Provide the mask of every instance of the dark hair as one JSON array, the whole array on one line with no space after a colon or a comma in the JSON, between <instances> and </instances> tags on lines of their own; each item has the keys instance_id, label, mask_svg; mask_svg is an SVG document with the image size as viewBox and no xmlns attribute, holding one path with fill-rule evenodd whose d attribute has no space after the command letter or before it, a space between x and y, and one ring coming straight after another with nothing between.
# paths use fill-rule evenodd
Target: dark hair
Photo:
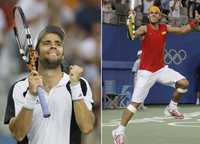
<instances>
[{"instance_id":1,"label":"dark hair","mask_svg":"<svg viewBox=\"0 0 200 144\"><path fill-rule=\"evenodd\" d=\"M61 39L63 42L65 34L64 30L60 27L53 25L48 25L50 26L46 26L39 34L39 35L37 39L36 46L35 44L36 51L39 51L39 46L38 48L41 39L48 33L54 33L58 35Z\"/></svg>"},{"instance_id":2,"label":"dark hair","mask_svg":"<svg viewBox=\"0 0 200 144\"><path fill-rule=\"evenodd\" d=\"M40 32L38 37L37 40L36 45L35 43L35 48L38 53L39 53L39 44L42 38L48 33L54 33L58 35L61 39L63 42L65 34L64 30L60 27L53 25L49 25L47 26ZM36 68L38 71L38 59L36 62ZM63 72L64 67L61 63L61 68Z\"/></svg>"}]
</instances>

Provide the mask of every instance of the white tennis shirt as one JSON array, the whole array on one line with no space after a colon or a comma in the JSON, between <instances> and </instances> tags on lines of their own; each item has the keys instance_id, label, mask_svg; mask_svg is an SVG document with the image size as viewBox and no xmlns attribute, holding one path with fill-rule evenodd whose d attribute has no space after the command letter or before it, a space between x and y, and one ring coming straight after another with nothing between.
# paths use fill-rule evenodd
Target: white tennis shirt
<instances>
[{"instance_id":1,"label":"white tennis shirt","mask_svg":"<svg viewBox=\"0 0 200 144\"><path fill-rule=\"evenodd\" d=\"M56 86L52 88L48 94L46 92L46 97L49 108L51 115L49 118L43 118L41 107L39 103L39 98L33 113L32 126L27 136L28 138L28 144L70 144L70 130L71 124L74 122L71 122L73 107L72 101L70 93L67 89L66 86L69 81L69 76L66 74L64 74L63 77ZM26 79L16 83L13 88L12 93L13 103L14 101L15 117L19 113L22 108L24 104L25 96L27 92L28 86L28 79ZM84 78L85 83L87 88L86 96L85 94L84 99L88 103L92 105L93 101L92 99L92 95L90 87L88 83ZM5 122L6 124L6 116L8 121L13 116L9 116L9 102L11 106L11 103L8 99L7 113L6 111Z\"/></svg>"}]
</instances>

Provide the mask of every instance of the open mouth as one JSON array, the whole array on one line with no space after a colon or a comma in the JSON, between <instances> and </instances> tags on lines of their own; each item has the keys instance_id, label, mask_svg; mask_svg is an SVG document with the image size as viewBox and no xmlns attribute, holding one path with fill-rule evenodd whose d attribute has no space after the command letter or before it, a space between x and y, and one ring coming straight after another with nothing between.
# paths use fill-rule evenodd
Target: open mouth
<instances>
[{"instance_id":1,"label":"open mouth","mask_svg":"<svg viewBox=\"0 0 200 144\"><path fill-rule=\"evenodd\" d=\"M52 52L53 53L49 53L49 55L53 56L57 56L57 54Z\"/></svg>"},{"instance_id":2,"label":"open mouth","mask_svg":"<svg viewBox=\"0 0 200 144\"><path fill-rule=\"evenodd\" d=\"M57 57L58 55L56 51L50 51L46 54L49 55L51 57Z\"/></svg>"},{"instance_id":3,"label":"open mouth","mask_svg":"<svg viewBox=\"0 0 200 144\"><path fill-rule=\"evenodd\" d=\"M57 56L57 51L55 50L50 50L49 49L48 54L56 54Z\"/></svg>"}]
</instances>

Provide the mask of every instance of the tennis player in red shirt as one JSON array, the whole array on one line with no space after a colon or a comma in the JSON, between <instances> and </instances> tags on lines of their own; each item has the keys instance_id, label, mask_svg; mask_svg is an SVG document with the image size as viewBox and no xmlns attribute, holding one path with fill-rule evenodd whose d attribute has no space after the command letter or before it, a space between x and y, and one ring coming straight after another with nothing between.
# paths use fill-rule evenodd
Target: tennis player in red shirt
<instances>
[{"instance_id":1,"label":"tennis player in red shirt","mask_svg":"<svg viewBox=\"0 0 200 144\"><path fill-rule=\"evenodd\" d=\"M131 102L130 103L125 110L122 116L120 125L112 131L112 133L114 144L124 144L125 129L129 121L136 112L139 105L144 101L147 96L150 89L156 82L158 82L165 85L170 86L175 88L172 98L169 104L165 109L165 113L177 119L183 119L184 115L178 111L177 105L182 95L187 92L187 88L189 84L188 80L184 76L172 69L165 65L164 60L164 50L166 43L166 35L170 32L180 34L184 34L191 31L194 27L195 28L200 21L200 16L198 15L186 25L181 27L173 27L169 25L163 24L160 23L161 15L160 9L155 6L150 6L148 15L149 21L148 25L140 26L136 31L132 31L129 24L129 33L132 40L139 36L142 38L141 47L142 52L141 57L139 68L137 75L137 79L132 96ZM131 11L128 13L133 16L135 15L135 12Z\"/></svg>"}]
</instances>

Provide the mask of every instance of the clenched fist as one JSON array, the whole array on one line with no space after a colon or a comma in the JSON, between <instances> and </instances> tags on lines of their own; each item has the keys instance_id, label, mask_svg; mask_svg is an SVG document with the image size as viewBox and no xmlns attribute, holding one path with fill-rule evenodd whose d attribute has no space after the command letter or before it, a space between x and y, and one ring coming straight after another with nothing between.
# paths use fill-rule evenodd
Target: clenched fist
<instances>
[{"instance_id":1,"label":"clenched fist","mask_svg":"<svg viewBox=\"0 0 200 144\"><path fill-rule=\"evenodd\" d=\"M29 92L33 95L35 96L37 92L37 87L39 86L43 86L42 78L38 73L37 71L31 71L31 72L28 77L29 87Z\"/></svg>"},{"instance_id":2,"label":"clenched fist","mask_svg":"<svg viewBox=\"0 0 200 144\"><path fill-rule=\"evenodd\" d=\"M70 68L69 76L70 80L72 86L78 84L81 76L83 72L83 68L77 65L71 65Z\"/></svg>"}]
</instances>

